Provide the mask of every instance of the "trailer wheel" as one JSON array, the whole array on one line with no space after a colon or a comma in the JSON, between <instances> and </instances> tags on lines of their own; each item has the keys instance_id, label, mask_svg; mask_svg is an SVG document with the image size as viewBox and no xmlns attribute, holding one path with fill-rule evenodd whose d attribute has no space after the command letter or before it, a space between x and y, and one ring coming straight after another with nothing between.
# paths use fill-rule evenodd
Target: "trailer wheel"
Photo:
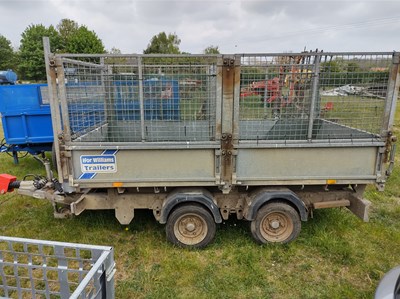
<instances>
[{"instance_id":1,"label":"trailer wheel","mask_svg":"<svg viewBox=\"0 0 400 299\"><path fill-rule=\"evenodd\" d=\"M168 240L179 247L190 248L203 248L209 244L214 238L216 230L216 224L210 212L200 205L184 205L177 208L169 215L166 226L166 235Z\"/></svg>"},{"instance_id":2,"label":"trailer wheel","mask_svg":"<svg viewBox=\"0 0 400 299\"><path fill-rule=\"evenodd\" d=\"M251 222L251 232L253 237L257 242L262 244L269 243L288 243L295 239L299 235L301 228L301 221L298 212L291 206L282 202L274 202L267 204L258 210L255 220Z\"/></svg>"}]
</instances>

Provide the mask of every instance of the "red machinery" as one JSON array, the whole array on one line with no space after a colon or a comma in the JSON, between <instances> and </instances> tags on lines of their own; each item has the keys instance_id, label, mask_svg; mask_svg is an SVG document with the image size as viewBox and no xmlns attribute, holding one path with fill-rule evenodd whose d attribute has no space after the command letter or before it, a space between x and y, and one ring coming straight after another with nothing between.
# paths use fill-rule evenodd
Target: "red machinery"
<instances>
[{"instance_id":1,"label":"red machinery","mask_svg":"<svg viewBox=\"0 0 400 299\"><path fill-rule=\"evenodd\" d=\"M281 88L280 79L277 77L274 78L266 81L260 81L254 82L251 84L251 88L254 92L254 94L263 96L265 92L266 84L267 86L266 102L269 103L273 102L281 97Z\"/></svg>"},{"instance_id":2,"label":"red machinery","mask_svg":"<svg viewBox=\"0 0 400 299\"><path fill-rule=\"evenodd\" d=\"M298 64L304 64L303 56L289 56L285 57L287 66L280 66L279 71L279 76L273 78L269 80L257 81L253 82L249 87L242 89L240 95L242 98L250 96L259 95L266 98L264 100L268 103L275 103L275 107L284 107L293 102L302 102L304 95L304 91L306 88L307 82L311 78L309 70L303 66L299 68ZM285 85L289 90L287 96L283 96L282 92Z\"/></svg>"}]
</instances>

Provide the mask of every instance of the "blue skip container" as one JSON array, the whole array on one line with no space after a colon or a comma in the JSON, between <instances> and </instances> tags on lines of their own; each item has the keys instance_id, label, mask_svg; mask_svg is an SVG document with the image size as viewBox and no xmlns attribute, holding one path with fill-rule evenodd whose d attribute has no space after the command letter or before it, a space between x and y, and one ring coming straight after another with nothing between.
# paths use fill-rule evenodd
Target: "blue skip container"
<instances>
[{"instance_id":1,"label":"blue skip container","mask_svg":"<svg viewBox=\"0 0 400 299\"><path fill-rule=\"evenodd\" d=\"M47 97L46 84L30 84L28 85L0 85L0 110L5 140L4 144L0 149L1 152L12 152L15 162L18 163L18 152L25 151L35 155L52 150L53 134L49 101L45 101L45 95Z\"/></svg>"}]
</instances>

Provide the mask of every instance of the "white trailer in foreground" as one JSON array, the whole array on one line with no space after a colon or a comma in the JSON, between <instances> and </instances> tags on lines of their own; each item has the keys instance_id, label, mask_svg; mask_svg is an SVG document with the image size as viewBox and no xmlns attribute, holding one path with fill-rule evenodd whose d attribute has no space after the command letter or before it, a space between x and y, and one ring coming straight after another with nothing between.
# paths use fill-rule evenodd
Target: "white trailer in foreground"
<instances>
[{"instance_id":1,"label":"white trailer in foreground","mask_svg":"<svg viewBox=\"0 0 400 299\"><path fill-rule=\"evenodd\" d=\"M113 248L108 246L99 246L83 244L71 243L0 236L0 298L45 298L76 299L80 298L101 299L115 299L114 285L115 265Z\"/></svg>"},{"instance_id":2,"label":"white trailer in foreground","mask_svg":"<svg viewBox=\"0 0 400 299\"><path fill-rule=\"evenodd\" d=\"M78 215L87 210L113 209L120 224L130 224L136 209L151 209L157 221L166 225L167 239L178 246L201 248L213 241L217 224L233 216L251 222L251 233L257 242L290 242L299 235L302 221L307 221L316 209L335 207L347 207L355 214L367 222L369 202L362 198L366 185L375 184L382 191L393 166L395 145L392 127L400 80L399 71L399 53L325 53L321 52L219 55L118 55L52 54L45 39L45 56L54 135L54 153L58 177L54 179L46 161L47 177L31 181L13 182L14 178L8 179L7 190L18 186L20 194L52 200L57 215L69 214ZM340 87L348 93L333 92Z\"/></svg>"}]
</instances>

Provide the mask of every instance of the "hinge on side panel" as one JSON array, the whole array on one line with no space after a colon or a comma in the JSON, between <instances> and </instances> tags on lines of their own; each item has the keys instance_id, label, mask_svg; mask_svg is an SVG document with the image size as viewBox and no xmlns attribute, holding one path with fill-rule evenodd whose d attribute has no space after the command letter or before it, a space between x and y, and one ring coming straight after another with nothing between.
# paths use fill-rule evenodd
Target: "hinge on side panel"
<instances>
[{"instance_id":1,"label":"hinge on side panel","mask_svg":"<svg viewBox=\"0 0 400 299\"><path fill-rule=\"evenodd\" d=\"M221 137L221 180L224 184L222 188L223 193L229 193L231 189L233 178L234 167L233 162L233 155L234 149L232 139L232 134L228 133L223 133Z\"/></svg>"},{"instance_id":2,"label":"hinge on side panel","mask_svg":"<svg viewBox=\"0 0 400 299\"><path fill-rule=\"evenodd\" d=\"M55 68L56 66L56 62L53 56L50 60L49 58L49 66Z\"/></svg>"},{"instance_id":3,"label":"hinge on side panel","mask_svg":"<svg viewBox=\"0 0 400 299\"><path fill-rule=\"evenodd\" d=\"M72 157L71 151L60 151L60 155L63 157L70 158Z\"/></svg>"}]
</instances>

